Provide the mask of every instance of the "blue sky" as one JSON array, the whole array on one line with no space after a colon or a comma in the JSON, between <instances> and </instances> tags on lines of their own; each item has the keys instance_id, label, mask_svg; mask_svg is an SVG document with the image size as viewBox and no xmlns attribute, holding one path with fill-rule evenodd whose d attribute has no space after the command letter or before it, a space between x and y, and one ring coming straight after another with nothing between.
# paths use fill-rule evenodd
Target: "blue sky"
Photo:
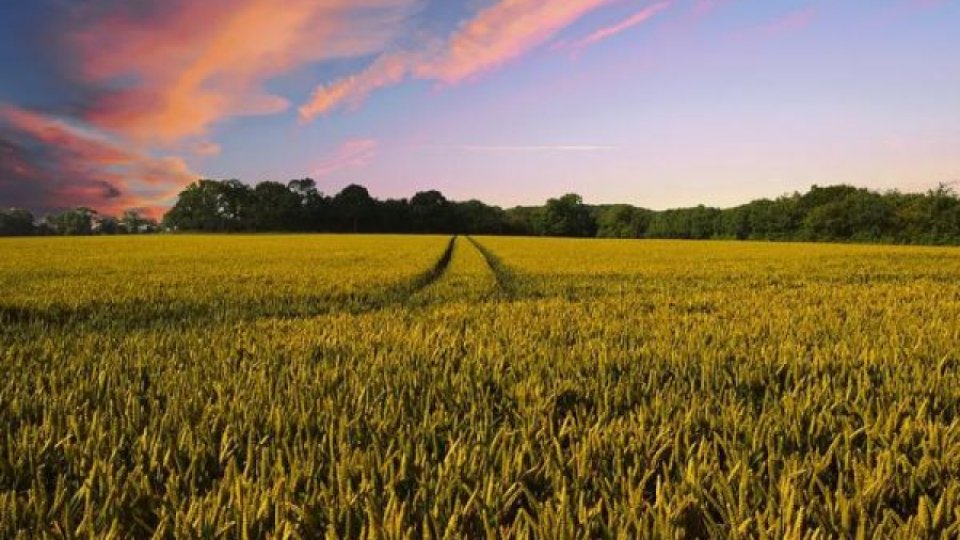
<instances>
[{"instance_id":1,"label":"blue sky","mask_svg":"<svg viewBox=\"0 0 960 540\"><path fill-rule=\"evenodd\" d=\"M331 0L144 0L133 7L119 0L11 0L0 7L0 61L5 68L0 101L0 203L42 210L82 204L113 212L130 206L162 211L185 184L199 177L238 178L248 182L313 177L328 194L358 182L380 197L400 197L436 187L453 199L477 198L504 206L540 203L548 197L574 191L590 202L626 202L656 209L702 203L725 206L803 189L812 184L848 183L879 189L922 190L960 179L960 7L956 0L752 0L571 0L567 1Z\"/></svg>"}]
</instances>

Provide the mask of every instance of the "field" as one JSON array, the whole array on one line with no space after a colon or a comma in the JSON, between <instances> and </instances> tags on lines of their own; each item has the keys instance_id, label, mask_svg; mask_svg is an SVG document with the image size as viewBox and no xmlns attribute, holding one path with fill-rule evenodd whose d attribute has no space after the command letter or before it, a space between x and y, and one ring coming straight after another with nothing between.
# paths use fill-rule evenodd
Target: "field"
<instances>
[{"instance_id":1,"label":"field","mask_svg":"<svg viewBox=\"0 0 960 540\"><path fill-rule=\"evenodd\" d=\"M960 536L960 255L957 249L807 244L314 235L308 236L181 236L13 239L0 242L0 538L745 538L956 538Z\"/></svg>"}]
</instances>

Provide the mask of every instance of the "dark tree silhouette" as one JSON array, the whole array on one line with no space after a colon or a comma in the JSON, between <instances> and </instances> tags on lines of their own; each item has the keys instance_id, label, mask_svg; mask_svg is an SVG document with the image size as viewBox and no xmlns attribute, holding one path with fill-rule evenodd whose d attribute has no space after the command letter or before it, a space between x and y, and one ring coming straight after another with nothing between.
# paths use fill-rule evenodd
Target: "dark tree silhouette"
<instances>
[{"instance_id":1,"label":"dark tree silhouette","mask_svg":"<svg viewBox=\"0 0 960 540\"><path fill-rule=\"evenodd\" d=\"M413 232L432 232L449 233L454 232L457 228L453 220L453 208L444 196L437 190L417 192L410 200L409 204L411 209L412 226Z\"/></svg>"},{"instance_id":2,"label":"dark tree silhouette","mask_svg":"<svg viewBox=\"0 0 960 540\"><path fill-rule=\"evenodd\" d=\"M251 217L254 231L289 231L298 229L298 223L301 218L302 196L280 183L267 181L259 183L254 189L252 195Z\"/></svg>"},{"instance_id":3,"label":"dark tree silhouette","mask_svg":"<svg viewBox=\"0 0 960 540\"><path fill-rule=\"evenodd\" d=\"M7 210L0 209L0 236L25 236L32 235L37 233L37 228L35 224L35 219L32 213L26 210L15 208L5 209Z\"/></svg>"},{"instance_id":4,"label":"dark tree silhouette","mask_svg":"<svg viewBox=\"0 0 960 540\"><path fill-rule=\"evenodd\" d=\"M94 221L98 214L92 209L84 207L73 208L60 213L48 216L44 221L52 234L59 235L89 235L94 233Z\"/></svg>"},{"instance_id":5,"label":"dark tree silhouette","mask_svg":"<svg viewBox=\"0 0 960 540\"><path fill-rule=\"evenodd\" d=\"M375 229L374 224L374 214L376 207L376 203L365 187L351 183L336 195L332 201L332 211L337 218L336 222L338 230L352 232L369 232Z\"/></svg>"},{"instance_id":6,"label":"dark tree silhouette","mask_svg":"<svg viewBox=\"0 0 960 540\"><path fill-rule=\"evenodd\" d=\"M240 231L250 229L253 224L252 216L254 197L250 187L237 180L217 181L204 179L190 185L181 193L175 206L166 214L164 222L167 227L176 230L185 230L215 232Z\"/></svg>"},{"instance_id":7,"label":"dark tree silhouette","mask_svg":"<svg viewBox=\"0 0 960 540\"><path fill-rule=\"evenodd\" d=\"M551 236L564 236L583 237L594 236L596 232L596 224L590 213L589 209L583 204L582 199L579 195L570 193L554 199L548 199L542 217L542 228L545 234Z\"/></svg>"},{"instance_id":8,"label":"dark tree silhouette","mask_svg":"<svg viewBox=\"0 0 960 540\"><path fill-rule=\"evenodd\" d=\"M878 192L846 185L812 187L808 192L758 200L726 210L704 206L655 211L623 204L588 206L577 193L549 199L544 206L517 207L506 210L477 201L453 202L436 190L419 191L412 198L378 201L362 185L350 185L332 197L325 197L309 177L282 183L266 181L252 187L237 180L199 180L183 190L163 221L165 230L216 232L243 231L278 231L544 235L585 237L706 239L713 238L765 240L886 242L924 244L960 244L960 196L946 184L925 193ZM63 234L112 234L154 232L158 226L135 211L127 211L117 220L88 208L75 208L37 220L30 212L18 209L0 210L0 235Z\"/></svg>"}]
</instances>

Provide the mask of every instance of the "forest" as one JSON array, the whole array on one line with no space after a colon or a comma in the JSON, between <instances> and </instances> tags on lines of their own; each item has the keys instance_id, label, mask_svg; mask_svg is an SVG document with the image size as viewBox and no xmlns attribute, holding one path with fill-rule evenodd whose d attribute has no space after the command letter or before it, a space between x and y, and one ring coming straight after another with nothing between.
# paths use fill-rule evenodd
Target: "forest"
<instances>
[{"instance_id":1,"label":"forest","mask_svg":"<svg viewBox=\"0 0 960 540\"><path fill-rule=\"evenodd\" d=\"M364 186L351 184L332 196L321 193L312 179L297 179L285 184L268 180L252 186L238 180L203 180L195 181L180 193L176 202L159 222L130 209L119 217L102 215L90 208L75 208L38 218L25 209L0 210L0 236L120 234L163 232L309 232L470 234L574 237L814 241L950 245L960 244L960 195L946 183L924 193L882 192L847 185L813 186L805 193L793 193L773 199L760 199L732 208L701 206L656 211L627 204L589 205L572 193L549 199L544 205L504 209L476 200L452 201L436 190L420 191L409 198L377 200Z\"/></svg>"}]
</instances>

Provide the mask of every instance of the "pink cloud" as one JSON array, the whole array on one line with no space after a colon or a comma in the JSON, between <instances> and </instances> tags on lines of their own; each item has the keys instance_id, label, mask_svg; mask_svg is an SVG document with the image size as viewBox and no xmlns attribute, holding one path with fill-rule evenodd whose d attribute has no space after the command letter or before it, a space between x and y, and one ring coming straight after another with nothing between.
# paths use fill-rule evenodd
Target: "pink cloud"
<instances>
[{"instance_id":1,"label":"pink cloud","mask_svg":"<svg viewBox=\"0 0 960 540\"><path fill-rule=\"evenodd\" d=\"M373 139L351 139L343 143L315 169L314 174L319 177L323 177L347 169L361 168L367 165L375 156L378 145L377 141Z\"/></svg>"},{"instance_id":2,"label":"pink cloud","mask_svg":"<svg viewBox=\"0 0 960 540\"><path fill-rule=\"evenodd\" d=\"M403 53L385 53L366 69L354 75L343 78L329 85L321 85L314 92L309 102L302 106L299 110L301 119L308 120L325 113L334 108L344 103L355 106L359 105L369 94L377 89L402 81L410 71L410 67L415 61L414 55Z\"/></svg>"},{"instance_id":3,"label":"pink cloud","mask_svg":"<svg viewBox=\"0 0 960 540\"><path fill-rule=\"evenodd\" d=\"M730 0L697 0L690 12L693 17L700 18L707 16L726 3Z\"/></svg>"},{"instance_id":4,"label":"pink cloud","mask_svg":"<svg viewBox=\"0 0 960 540\"><path fill-rule=\"evenodd\" d=\"M665 10L671 6L671 2L665 1L648 6L616 24L599 29L584 38L569 44L563 48L567 48L577 50L591 46L641 24L651 19L660 12Z\"/></svg>"},{"instance_id":5,"label":"pink cloud","mask_svg":"<svg viewBox=\"0 0 960 540\"><path fill-rule=\"evenodd\" d=\"M0 138L4 161L0 168L3 196L33 209L86 205L109 211L126 206L159 206L167 203L186 182L196 177L180 157L153 158L149 149L178 148L195 156L217 156L221 147L206 138L211 127L222 120L238 116L271 114L288 109L290 103L265 87L270 80L312 63L381 52L404 28L404 22L422 0L139 0L92 0L65 7L61 24L60 55L69 60L74 70L70 75L83 85L88 100L79 104L79 115L69 120L13 107L3 107L0 116Z\"/></svg>"},{"instance_id":6,"label":"pink cloud","mask_svg":"<svg viewBox=\"0 0 960 540\"><path fill-rule=\"evenodd\" d=\"M221 145L208 141L204 141L197 144L193 147L193 151L196 155L203 156L214 156L219 155L222 151Z\"/></svg>"},{"instance_id":7,"label":"pink cloud","mask_svg":"<svg viewBox=\"0 0 960 540\"><path fill-rule=\"evenodd\" d=\"M466 22L443 43L414 52L387 53L366 69L355 75L318 87L309 101L300 108L301 119L307 121L345 104L357 105L372 91L401 81L408 77L437 80L450 84L455 84L496 68L532 50L587 13L615 0L566 0L562 2L548 2L541 0L499 0Z\"/></svg>"},{"instance_id":8,"label":"pink cloud","mask_svg":"<svg viewBox=\"0 0 960 540\"><path fill-rule=\"evenodd\" d=\"M163 204L183 187L197 177L179 157L154 157L127 147L89 128L16 107L0 104L0 141L4 157L0 170L0 190L14 205L48 210L76 206L88 206L107 213L117 213L125 209L153 207Z\"/></svg>"},{"instance_id":9,"label":"pink cloud","mask_svg":"<svg viewBox=\"0 0 960 540\"><path fill-rule=\"evenodd\" d=\"M759 29L760 33L769 37L773 37L801 30L809 26L815 21L819 14L818 8L814 7L809 7L790 12L779 18L764 25Z\"/></svg>"},{"instance_id":10,"label":"pink cloud","mask_svg":"<svg viewBox=\"0 0 960 540\"><path fill-rule=\"evenodd\" d=\"M729 37L744 41L775 38L800 31L812 25L820 15L820 9L814 5L784 13L766 22L732 32Z\"/></svg>"},{"instance_id":11,"label":"pink cloud","mask_svg":"<svg viewBox=\"0 0 960 540\"><path fill-rule=\"evenodd\" d=\"M610 2L610 0L571 0L563 2L545 2L541 0L504 0L484 10L454 33L442 54L417 66L416 73L423 78L437 79L450 84L456 83L482 72L490 70L518 57L544 42L556 33L589 12Z\"/></svg>"},{"instance_id":12,"label":"pink cloud","mask_svg":"<svg viewBox=\"0 0 960 540\"><path fill-rule=\"evenodd\" d=\"M80 74L87 82L115 89L106 92L87 109L86 120L100 127L110 129L142 142L168 144L184 138L204 135L213 123L232 116L272 114L287 109L287 100L264 89L264 82L300 66L334 58L352 57L381 51L401 28L401 23L417 0L173 0L128 6L107 12L82 9L69 40L77 54Z\"/></svg>"}]
</instances>

